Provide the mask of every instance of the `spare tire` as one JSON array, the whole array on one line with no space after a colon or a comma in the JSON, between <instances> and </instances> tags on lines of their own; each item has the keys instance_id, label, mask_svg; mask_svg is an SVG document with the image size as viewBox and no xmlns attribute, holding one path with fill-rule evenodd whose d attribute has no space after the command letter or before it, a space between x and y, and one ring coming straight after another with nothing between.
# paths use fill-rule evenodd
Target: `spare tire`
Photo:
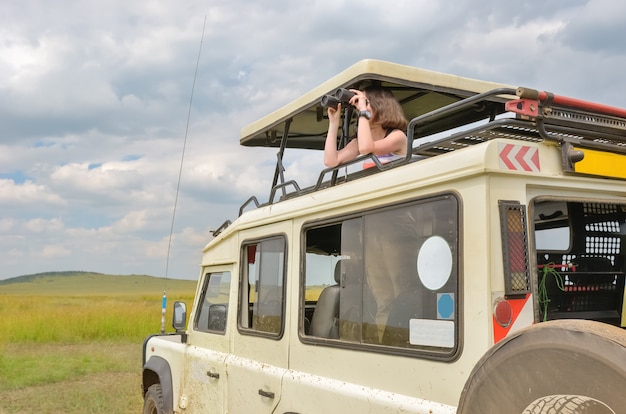
<instances>
[{"instance_id":1,"label":"spare tire","mask_svg":"<svg viewBox=\"0 0 626 414\"><path fill-rule=\"evenodd\" d=\"M524 410L522 414L618 414L604 403L589 397L574 395L553 395L540 398L532 403Z\"/></svg>"},{"instance_id":2,"label":"spare tire","mask_svg":"<svg viewBox=\"0 0 626 414\"><path fill-rule=\"evenodd\" d=\"M515 332L495 345L481 358L472 371L462 392L457 413L464 414L504 413L510 414L533 413L583 413L584 407L557 411L563 404L563 398L553 398L557 396L567 396L571 408L576 401L589 405L591 401L616 413L622 412L626 404L626 330L599 322L582 320L559 320L541 323Z\"/></svg>"}]
</instances>

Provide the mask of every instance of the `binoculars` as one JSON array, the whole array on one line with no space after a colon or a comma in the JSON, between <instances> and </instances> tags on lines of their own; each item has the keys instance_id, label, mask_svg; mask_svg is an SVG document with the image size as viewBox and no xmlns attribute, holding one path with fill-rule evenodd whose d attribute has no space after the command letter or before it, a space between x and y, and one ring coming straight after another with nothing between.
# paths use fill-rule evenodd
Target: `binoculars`
<instances>
[{"instance_id":1,"label":"binoculars","mask_svg":"<svg viewBox=\"0 0 626 414\"><path fill-rule=\"evenodd\" d=\"M324 95L321 99L321 103L322 107L331 107L336 109L339 103L345 104L350 102L348 101L356 94L344 88L338 88L333 95L329 94Z\"/></svg>"}]
</instances>

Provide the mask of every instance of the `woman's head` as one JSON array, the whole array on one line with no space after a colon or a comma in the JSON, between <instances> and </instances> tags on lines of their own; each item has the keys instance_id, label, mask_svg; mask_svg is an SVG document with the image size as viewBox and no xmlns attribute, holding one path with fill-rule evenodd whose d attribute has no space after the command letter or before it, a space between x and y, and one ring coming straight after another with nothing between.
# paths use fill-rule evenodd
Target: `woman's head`
<instances>
[{"instance_id":1,"label":"woman's head","mask_svg":"<svg viewBox=\"0 0 626 414\"><path fill-rule=\"evenodd\" d=\"M390 91L374 86L370 86L365 88L364 92L369 102L373 115L371 123L379 123L383 129L397 129L406 130L408 123L401 106Z\"/></svg>"}]
</instances>

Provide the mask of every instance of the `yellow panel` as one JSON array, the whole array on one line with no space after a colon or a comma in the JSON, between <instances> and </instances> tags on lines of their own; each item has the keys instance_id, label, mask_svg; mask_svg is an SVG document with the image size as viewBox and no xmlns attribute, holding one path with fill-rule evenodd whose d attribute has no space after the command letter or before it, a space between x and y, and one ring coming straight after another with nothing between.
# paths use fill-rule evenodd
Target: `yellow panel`
<instances>
[{"instance_id":1,"label":"yellow panel","mask_svg":"<svg viewBox=\"0 0 626 414\"><path fill-rule=\"evenodd\" d=\"M626 179L626 157L625 155L587 149L576 148L576 149L584 152L584 159L574 164L574 169L577 172Z\"/></svg>"}]
</instances>

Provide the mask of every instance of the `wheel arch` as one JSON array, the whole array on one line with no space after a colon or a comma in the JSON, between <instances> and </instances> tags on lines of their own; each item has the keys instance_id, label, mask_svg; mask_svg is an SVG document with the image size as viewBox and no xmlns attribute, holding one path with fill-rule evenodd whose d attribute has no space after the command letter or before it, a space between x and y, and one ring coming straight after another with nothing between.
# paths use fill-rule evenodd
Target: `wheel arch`
<instances>
[{"instance_id":1,"label":"wheel arch","mask_svg":"<svg viewBox=\"0 0 626 414\"><path fill-rule=\"evenodd\" d=\"M164 358L157 356L152 356L145 364L143 368L142 379L143 397L151 385L157 384L161 384L164 405L167 412L173 412L173 391L171 369L169 363Z\"/></svg>"}]
</instances>

